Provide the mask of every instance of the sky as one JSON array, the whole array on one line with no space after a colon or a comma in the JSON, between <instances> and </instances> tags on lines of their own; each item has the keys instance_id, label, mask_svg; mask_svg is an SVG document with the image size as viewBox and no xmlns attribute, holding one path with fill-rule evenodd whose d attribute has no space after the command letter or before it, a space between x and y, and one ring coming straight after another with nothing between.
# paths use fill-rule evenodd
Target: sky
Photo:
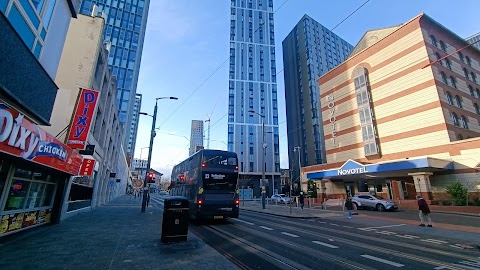
<instances>
[{"instance_id":1,"label":"sky","mask_svg":"<svg viewBox=\"0 0 480 270\"><path fill-rule=\"evenodd\" d=\"M211 120L210 135L210 149L227 149L228 72L230 11L230 0L151 0L138 84L136 92L143 95L141 111L152 115L155 104L155 98L174 96L179 100L158 99L157 127L156 136L154 140L151 167L169 177L172 167L188 157L191 120ZM360 9L347 19L347 16L368 0L347 0L337 1L315 0L274 0L274 11L277 72L283 69L282 42L305 13L330 30L346 19L332 31L354 46L366 31L402 24L423 12L461 37L466 38L480 32L480 24L478 20L479 0L404 0L398 1L370 0ZM288 152L283 71L277 78L279 118L281 168L288 168ZM135 153L135 158L147 159L152 117L140 116ZM205 136L207 136L207 123L205 123Z\"/></svg>"}]
</instances>

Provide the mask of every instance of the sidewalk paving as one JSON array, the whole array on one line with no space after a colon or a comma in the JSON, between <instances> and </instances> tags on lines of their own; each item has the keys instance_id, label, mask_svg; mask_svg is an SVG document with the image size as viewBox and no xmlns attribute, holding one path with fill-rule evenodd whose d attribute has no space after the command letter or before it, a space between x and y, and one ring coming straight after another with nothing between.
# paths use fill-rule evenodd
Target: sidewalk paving
<instances>
[{"instance_id":1,"label":"sidewalk paving","mask_svg":"<svg viewBox=\"0 0 480 270\"><path fill-rule=\"evenodd\" d=\"M186 242L165 244L160 241L161 235L161 226L163 210L158 207L149 207L144 214L140 212L141 207L139 199L135 200L132 196L124 196L114 200L107 205L95 209L72 217L59 224L43 226L0 239L0 269L6 270L13 269L138 269L239 269L234 264L190 232Z\"/></svg>"}]
</instances>

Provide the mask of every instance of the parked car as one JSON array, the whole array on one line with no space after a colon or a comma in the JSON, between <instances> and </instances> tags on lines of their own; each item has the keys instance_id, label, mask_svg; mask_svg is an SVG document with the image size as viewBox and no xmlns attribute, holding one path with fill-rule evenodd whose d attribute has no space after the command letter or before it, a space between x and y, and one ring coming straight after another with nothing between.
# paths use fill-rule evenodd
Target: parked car
<instances>
[{"instance_id":1,"label":"parked car","mask_svg":"<svg viewBox=\"0 0 480 270\"><path fill-rule=\"evenodd\" d=\"M393 201L388 199L385 199L379 196L375 195L365 195L359 194L361 195L355 195L352 197L352 201L355 205L357 209L375 209L379 211L383 211L387 210L394 211L398 209L398 208L397 204Z\"/></svg>"},{"instance_id":2,"label":"parked car","mask_svg":"<svg viewBox=\"0 0 480 270\"><path fill-rule=\"evenodd\" d=\"M292 198L289 197L284 194L276 194L271 197L271 201L275 203L290 203L292 202Z\"/></svg>"}]
</instances>

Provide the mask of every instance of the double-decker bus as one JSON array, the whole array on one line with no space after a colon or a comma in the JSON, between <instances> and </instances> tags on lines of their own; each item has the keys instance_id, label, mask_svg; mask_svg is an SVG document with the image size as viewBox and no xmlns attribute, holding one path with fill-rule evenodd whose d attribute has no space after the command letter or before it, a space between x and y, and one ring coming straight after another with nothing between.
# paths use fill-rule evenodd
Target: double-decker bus
<instances>
[{"instance_id":1,"label":"double-decker bus","mask_svg":"<svg viewBox=\"0 0 480 270\"><path fill-rule=\"evenodd\" d=\"M211 219L238 218L239 214L238 179L238 164L237 153L219 150L202 149L174 167L172 171L171 179L170 194L177 196L183 196L189 199L190 219Z\"/></svg>"}]
</instances>

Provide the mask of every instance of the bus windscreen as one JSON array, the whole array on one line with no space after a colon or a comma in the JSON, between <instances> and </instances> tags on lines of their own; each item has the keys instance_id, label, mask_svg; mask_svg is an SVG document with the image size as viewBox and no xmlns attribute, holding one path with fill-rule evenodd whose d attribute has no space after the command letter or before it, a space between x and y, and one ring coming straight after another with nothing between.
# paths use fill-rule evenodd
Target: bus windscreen
<instances>
[{"instance_id":1,"label":"bus windscreen","mask_svg":"<svg viewBox=\"0 0 480 270\"><path fill-rule=\"evenodd\" d=\"M233 173L214 173L204 172L203 175L203 186L204 190L223 190L234 191L236 187L237 183L237 174Z\"/></svg>"},{"instance_id":2,"label":"bus windscreen","mask_svg":"<svg viewBox=\"0 0 480 270\"><path fill-rule=\"evenodd\" d=\"M206 165L228 165L237 166L237 158L233 156L213 155L212 156L204 155L203 158L202 163Z\"/></svg>"}]
</instances>

